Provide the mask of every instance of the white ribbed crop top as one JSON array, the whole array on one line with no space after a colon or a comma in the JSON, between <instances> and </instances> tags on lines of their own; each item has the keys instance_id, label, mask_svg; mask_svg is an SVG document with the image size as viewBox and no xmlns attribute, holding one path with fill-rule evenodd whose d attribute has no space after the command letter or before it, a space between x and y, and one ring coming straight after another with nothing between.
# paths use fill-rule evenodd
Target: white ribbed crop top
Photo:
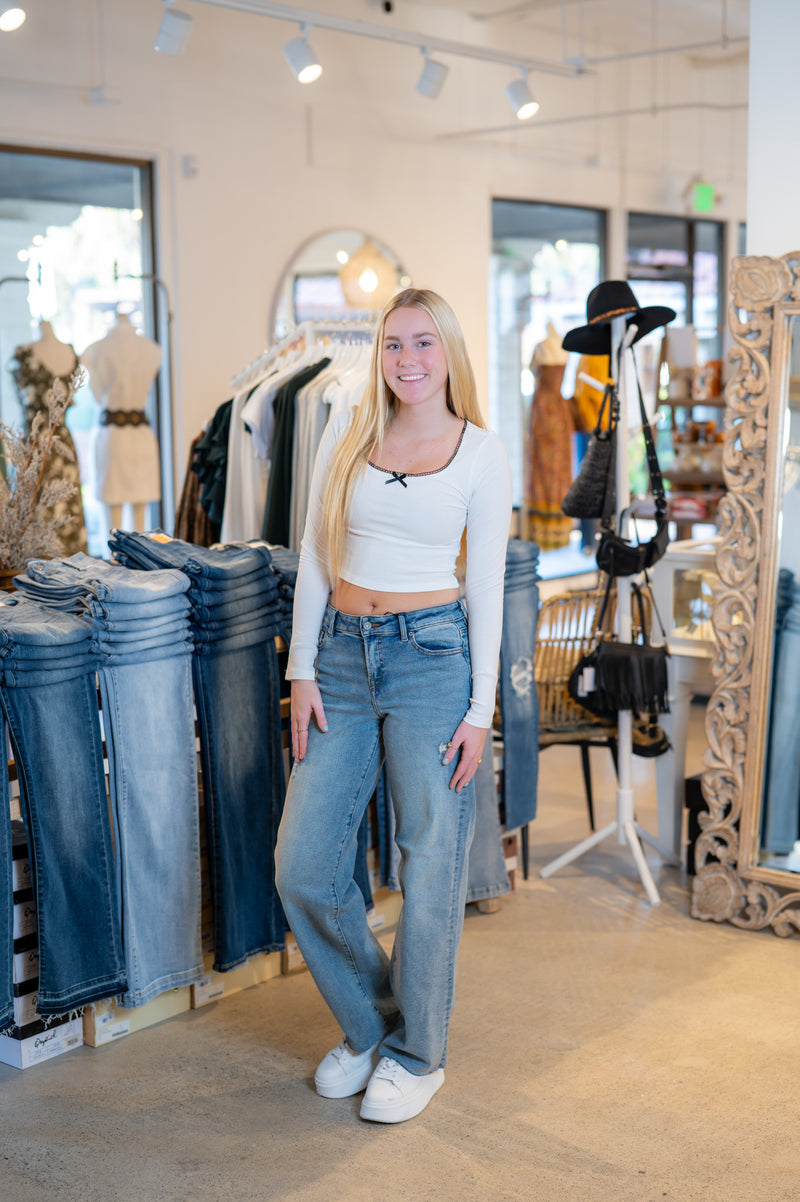
<instances>
[{"instance_id":1,"label":"white ribbed crop top","mask_svg":"<svg viewBox=\"0 0 800 1202\"><path fill-rule=\"evenodd\" d=\"M437 471L419 475L409 473L402 477L368 464L354 488L341 579L365 588L393 592L426 592L459 587L455 567L465 526L467 535L467 561L465 585L473 691L466 720L478 727L489 728L493 717L502 621L504 568L511 513L510 469L506 449L496 435L466 421L459 444L449 462ZM292 638L286 676L290 679L313 679L319 632L331 588L326 557L322 506L334 448L349 424L352 410L331 419L321 442L314 470L295 593Z\"/></svg>"}]
</instances>

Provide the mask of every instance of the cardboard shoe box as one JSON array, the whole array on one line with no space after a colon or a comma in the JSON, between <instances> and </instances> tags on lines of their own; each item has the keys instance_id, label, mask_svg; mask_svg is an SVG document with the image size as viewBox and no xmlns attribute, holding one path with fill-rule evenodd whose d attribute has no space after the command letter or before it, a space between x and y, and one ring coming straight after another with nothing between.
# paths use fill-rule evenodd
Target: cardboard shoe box
<instances>
[{"instance_id":1,"label":"cardboard shoe box","mask_svg":"<svg viewBox=\"0 0 800 1202\"><path fill-rule=\"evenodd\" d=\"M32 878L27 841L24 825L20 820L13 820L11 824L12 828L12 888L15 893L21 890L32 888Z\"/></svg>"},{"instance_id":2,"label":"cardboard shoe box","mask_svg":"<svg viewBox=\"0 0 800 1202\"><path fill-rule=\"evenodd\" d=\"M21 1028L39 1020L38 1007L38 978L33 978L28 981L13 986L14 1025Z\"/></svg>"},{"instance_id":3,"label":"cardboard shoe box","mask_svg":"<svg viewBox=\"0 0 800 1202\"><path fill-rule=\"evenodd\" d=\"M0 1034L0 1061L20 1069L24 1069L83 1045L83 1032L81 1017L53 1022L47 1025L40 1020L22 1027L10 1028L8 1032Z\"/></svg>"},{"instance_id":4,"label":"cardboard shoe box","mask_svg":"<svg viewBox=\"0 0 800 1202\"><path fill-rule=\"evenodd\" d=\"M37 937L35 933L13 940L13 982L17 984L39 977L39 951Z\"/></svg>"},{"instance_id":5,"label":"cardboard shoe box","mask_svg":"<svg viewBox=\"0 0 800 1202\"><path fill-rule=\"evenodd\" d=\"M37 929L37 916L36 905L32 889L28 888L13 892L13 939L16 940L35 933Z\"/></svg>"}]
</instances>

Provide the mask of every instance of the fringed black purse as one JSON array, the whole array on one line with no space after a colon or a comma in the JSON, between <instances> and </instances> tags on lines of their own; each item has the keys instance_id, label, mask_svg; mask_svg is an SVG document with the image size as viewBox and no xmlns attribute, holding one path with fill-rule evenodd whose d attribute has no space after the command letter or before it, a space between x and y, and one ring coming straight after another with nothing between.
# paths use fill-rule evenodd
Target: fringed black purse
<instances>
[{"instance_id":1,"label":"fringed black purse","mask_svg":"<svg viewBox=\"0 0 800 1202\"><path fill-rule=\"evenodd\" d=\"M664 642L655 646L650 640L651 629L646 619L642 587L635 583L631 587L639 618L640 643L621 643L608 628L609 602L613 578L609 576L604 598L595 626L594 646L578 661L569 678L568 691L574 700L597 716L613 720L619 711L632 711L634 718L633 752L642 755L658 755L670 748L669 741L658 726L657 715L669 712L667 658L669 654L664 628L646 577L645 585L652 612L656 615Z\"/></svg>"}]
</instances>

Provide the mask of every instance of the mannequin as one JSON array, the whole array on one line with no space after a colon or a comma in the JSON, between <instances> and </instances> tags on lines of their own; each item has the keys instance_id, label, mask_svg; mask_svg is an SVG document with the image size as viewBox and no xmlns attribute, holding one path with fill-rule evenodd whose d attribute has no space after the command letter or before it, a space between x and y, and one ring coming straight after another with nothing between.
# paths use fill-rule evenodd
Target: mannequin
<instances>
[{"instance_id":1,"label":"mannequin","mask_svg":"<svg viewBox=\"0 0 800 1202\"><path fill-rule=\"evenodd\" d=\"M115 325L104 338L90 345L82 354L81 361L89 371L92 391L100 407L99 419L94 438L94 455L97 497L104 504L109 529L122 526L123 504L131 508L130 528L141 531L145 529L146 504L161 497L159 454L157 440L145 413L148 393L160 367L162 351L156 342L138 334L126 314L118 312Z\"/></svg>"},{"instance_id":2,"label":"mannequin","mask_svg":"<svg viewBox=\"0 0 800 1202\"><path fill-rule=\"evenodd\" d=\"M46 413L46 395L56 379L67 385L73 372L79 365L78 358L72 345L59 341L49 321L41 321L39 327L40 338L36 342L16 348L9 369L16 386L24 412L25 431L29 434L37 413ZM57 437L72 454L65 454L57 449L52 449L45 464L43 480L67 480L76 486L73 496L53 507L53 517L69 516L69 520L58 532L64 555L87 551L87 539L81 493L80 470L73 440L66 424L62 423L56 430Z\"/></svg>"},{"instance_id":3,"label":"mannequin","mask_svg":"<svg viewBox=\"0 0 800 1202\"><path fill-rule=\"evenodd\" d=\"M568 546L572 521L561 512L561 502L572 480L571 463L572 418L569 403L560 392L568 354L562 349L560 336L549 321L546 339L536 345L530 365L536 380L530 411L525 460L525 504L527 519L526 537L538 544L542 551Z\"/></svg>"}]
</instances>

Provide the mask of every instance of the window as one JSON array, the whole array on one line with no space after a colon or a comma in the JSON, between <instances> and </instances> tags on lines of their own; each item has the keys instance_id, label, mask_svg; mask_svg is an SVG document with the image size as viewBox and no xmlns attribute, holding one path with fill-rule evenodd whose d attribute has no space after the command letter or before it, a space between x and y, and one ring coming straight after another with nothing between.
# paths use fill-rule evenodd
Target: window
<instances>
[{"instance_id":1,"label":"window","mask_svg":"<svg viewBox=\"0 0 800 1202\"><path fill-rule=\"evenodd\" d=\"M630 213L628 219L628 236L627 275L640 305L663 304L672 308L677 312L676 325L694 325L698 341L698 353L701 363L721 357L724 308L722 294L723 224L711 220Z\"/></svg>"},{"instance_id":2,"label":"window","mask_svg":"<svg viewBox=\"0 0 800 1202\"><path fill-rule=\"evenodd\" d=\"M546 337L550 321L561 336L574 327L586 323L586 296L603 276L605 252L605 214L600 210L496 199L492 203L493 240L489 283L489 424L505 442L511 461L514 505L522 504L524 438L534 383L529 366L535 345ZM577 357L571 355L562 389L565 396L572 396Z\"/></svg>"},{"instance_id":3,"label":"window","mask_svg":"<svg viewBox=\"0 0 800 1202\"><path fill-rule=\"evenodd\" d=\"M0 279L0 420L16 425L22 424L22 408L8 368L16 347L38 341L40 322L49 322L58 340L73 345L78 355L108 332L118 311L126 313L137 330L163 343L157 332L158 316L166 327L167 314L155 296L155 285L142 277L153 276L152 169L150 163L70 155L0 146L0 243L5 249ZM106 516L93 491L93 437L97 408L89 387L83 387L66 418L76 449L81 472L81 491L91 554L105 553ZM163 506L172 507L170 420L158 378L147 407L149 422L159 437L162 466ZM161 505L155 503L147 516L151 525L161 524ZM169 365L166 353L161 371L164 379Z\"/></svg>"}]
</instances>

